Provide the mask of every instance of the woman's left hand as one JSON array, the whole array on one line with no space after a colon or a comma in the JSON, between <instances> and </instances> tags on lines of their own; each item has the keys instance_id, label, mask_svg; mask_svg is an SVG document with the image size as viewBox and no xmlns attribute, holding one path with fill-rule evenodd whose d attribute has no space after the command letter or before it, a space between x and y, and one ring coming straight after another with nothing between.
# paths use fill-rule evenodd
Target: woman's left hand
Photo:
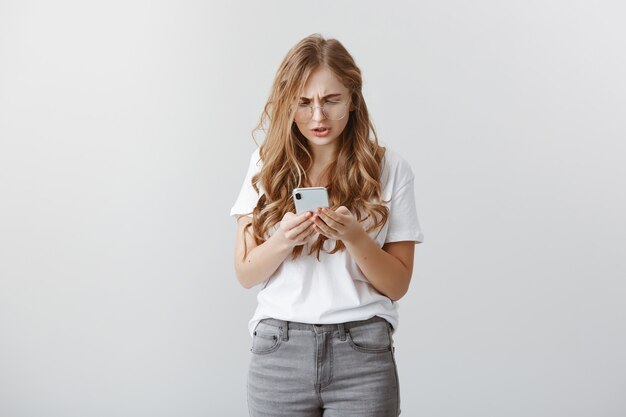
<instances>
[{"instance_id":1,"label":"woman's left hand","mask_svg":"<svg viewBox=\"0 0 626 417\"><path fill-rule=\"evenodd\" d=\"M340 206L334 211L328 208L317 209L313 214L311 221L315 222L315 230L328 238L338 240L342 240L349 243L353 242L362 236L364 229L349 209L344 206Z\"/></svg>"}]
</instances>

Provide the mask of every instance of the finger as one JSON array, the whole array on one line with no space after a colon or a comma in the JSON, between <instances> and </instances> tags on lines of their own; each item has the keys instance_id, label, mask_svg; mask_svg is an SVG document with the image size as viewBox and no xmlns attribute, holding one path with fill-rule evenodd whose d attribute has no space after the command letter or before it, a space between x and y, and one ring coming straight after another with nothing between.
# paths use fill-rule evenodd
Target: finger
<instances>
[{"instance_id":1,"label":"finger","mask_svg":"<svg viewBox=\"0 0 626 417\"><path fill-rule=\"evenodd\" d=\"M309 237L315 233L315 231L314 224L311 224L310 226L297 236L297 240L299 240L306 241Z\"/></svg>"},{"instance_id":2,"label":"finger","mask_svg":"<svg viewBox=\"0 0 626 417\"><path fill-rule=\"evenodd\" d=\"M306 211L297 216L296 219L298 223L299 224L305 221L311 217L312 215L313 214L309 211Z\"/></svg>"},{"instance_id":3,"label":"finger","mask_svg":"<svg viewBox=\"0 0 626 417\"><path fill-rule=\"evenodd\" d=\"M353 218L354 217L352 213L346 208L343 205L334 211L329 212L331 213L327 213L340 223L344 224L344 225L350 222L351 218Z\"/></svg>"},{"instance_id":4,"label":"finger","mask_svg":"<svg viewBox=\"0 0 626 417\"><path fill-rule=\"evenodd\" d=\"M315 221L315 224L319 231L320 230L324 235L334 234L336 231L327 225L325 224L323 220L320 219Z\"/></svg>"},{"instance_id":5,"label":"finger","mask_svg":"<svg viewBox=\"0 0 626 417\"><path fill-rule=\"evenodd\" d=\"M340 223L345 224L347 220L349 220L351 216L352 218L352 213L344 206L340 206L340 207L333 211L334 210L327 210L326 214L327 214Z\"/></svg>"},{"instance_id":6,"label":"finger","mask_svg":"<svg viewBox=\"0 0 626 417\"><path fill-rule=\"evenodd\" d=\"M306 221L311 216L311 212L307 211L296 216L291 217L285 222L286 224L286 228L288 229L292 229Z\"/></svg>"},{"instance_id":7,"label":"finger","mask_svg":"<svg viewBox=\"0 0 626 417\"><path fill-rule=\"evenodd\" d=\"M334 239L334 238L323 232L318 228L316 230L317 234L318 232L321 236L322 235L329 239Z\"/></svg>"},{"instance_id":8,"label":"finger","mask_svg":"<svg viewBox=\"0 0 626 417\"><path fill-rule=\"evenodd\" d=\"M296 245L301 245L306 243L309 239L312 234L314 231L312 223L308 228L299 234L294 240L296 243Z\"/></svg>"},{"instance_id":9,"label":"finger","mask_svg":"<svg viewBox=\"0 0 626 417\"><path fill-rule=\"evenodd\" d=\"M331 212L333 211L324 212L324 210L322 210L322 211L319 215L324 221L327 225L335 229L341 228L343 225L343 223L339 221L338 216L334 213Z\"/></svg>"},{"instance_id":10,"label":"finger","mask_svg":"<svg viewBox=\"0 0 626 417\"><path fill-rule=\"evenodd\" d=\"M304 221L298 225L288 230L285 234L285 236L291 239L296 239L298 235L299 235L309 227L310 227L310 221Z\"/></svg>"}]
</instances>

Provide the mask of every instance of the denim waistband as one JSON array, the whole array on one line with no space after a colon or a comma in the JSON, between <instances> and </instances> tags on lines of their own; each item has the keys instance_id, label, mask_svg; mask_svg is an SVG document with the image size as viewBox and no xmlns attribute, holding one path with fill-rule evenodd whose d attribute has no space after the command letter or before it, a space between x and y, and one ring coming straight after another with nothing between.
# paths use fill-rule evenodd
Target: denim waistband
<instances>
[{"instance_id":1,"label":"denim waistband","mask_svg":"<svg viewBox=\"0 0 626 417\"><path fill-rule=\"evenodd\" d=\"M326 324L314 324L283 320L272 318L265 318L259 321L261 322L276 327L285 329L306 330L321 332L348 329L376 322L385 322L390 325L387 320L379 316L374 316L366 320L350 321L342 323Z\"/></svg>"}]
</instances>

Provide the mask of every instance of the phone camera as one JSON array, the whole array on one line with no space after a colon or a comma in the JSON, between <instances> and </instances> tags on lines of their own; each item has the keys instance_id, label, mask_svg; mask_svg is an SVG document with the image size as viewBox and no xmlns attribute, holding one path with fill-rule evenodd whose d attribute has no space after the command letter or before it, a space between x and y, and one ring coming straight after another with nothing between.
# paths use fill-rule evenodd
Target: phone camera
<instances>
[{"instance_id":1,"label":"phone camera","mask_svg":"<svg viewBox=\"0 0 626 417\"><path fill-rule=\"evenodd\" d=\"M298 201L299 200L301 199L301 194L299 193L295 193L295 197Z\"/></svg>"}]
</instances>

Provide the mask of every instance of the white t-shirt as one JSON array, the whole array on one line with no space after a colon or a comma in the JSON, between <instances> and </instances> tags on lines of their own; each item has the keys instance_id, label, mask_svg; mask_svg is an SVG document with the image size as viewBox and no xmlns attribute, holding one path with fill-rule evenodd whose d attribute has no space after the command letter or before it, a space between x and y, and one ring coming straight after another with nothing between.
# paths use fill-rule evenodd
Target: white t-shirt
<instances>
[{"instance_id":1,"label":"white t-shirt","mask_svg":"<svg viewBox=\"0 0 626 417\"><path fill-rule=\"evenodd\" d=\"M374 289L346 249L333 254L325 253L335 247L335 240L327 239L318 262L315 251L309 256L310 244L305 244L301 256L294 260L286 258L272 275L266 280L257 296L258 306L248 325L251 337L257 324L261 319L270 317L283 320L317 324L328 324L367 319L377 315L390 322L395 331L398 325L398 304ZM374 230L368 234L382 247L384 243L398 241L410 241L422 242L424 237L418 221L414 193L414 175L410 166L399 154L386 147L385 158L380 180L383 192L382 199L390 199L388 220L383 227ZM247 173L237 199L230 211L230 216L237 218L252 211L257 203L259 196L251 185L251 177L261 169L261 163L258 148L251 155ZM279 228L277 223L265 236L270 236ZM373 219L360 223L366 228ZM319 234L315 233L309 241L314 242ZM259 182L259 190L262 195L263 190Z\"/></svg>"}]
</instances>

